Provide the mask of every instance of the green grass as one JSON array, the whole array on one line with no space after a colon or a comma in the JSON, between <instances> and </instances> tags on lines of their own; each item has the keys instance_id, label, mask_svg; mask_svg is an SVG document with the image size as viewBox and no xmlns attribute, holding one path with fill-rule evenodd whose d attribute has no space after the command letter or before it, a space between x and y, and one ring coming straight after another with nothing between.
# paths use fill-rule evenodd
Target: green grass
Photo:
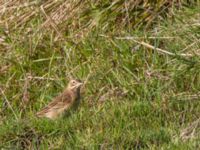
<instances>
[{"instance_id":1,"label":"green grass","mask_svg":"<svg viewBox=\"0 0 200 150\"><path fill-rule=\"evenodd\" d=\"M0 86L1 90L0 125L0 144L2 149L59 149L63 148L68 149L179 149L199 149L199 132L196 131L195 138L184 142L179 136L180 132L192 122L199 118L200 112L199 92L200 88L200 61L199 57L200 41L200 26L194 24L198 23L199 15L199 8L196 6L176 13L178 14L175 18L164 21L154 26L152 30L147 30L143 29L131 31L114 29L106 32L97 27L82 40L70 40L54 42L55 32L46 33L42 31L38 33L37 28L32 31L36 34L31 35L15 31L6 37L7 46L2 46L0 52ZM88 79L86 86L83 90L82 95L82 102L79 110L70 116L53 121L46 119L39 119L35 117L35 113L43 107L65 87L70 77L78 78L84 80ZM142 46L135 50L133 49L139 45L132 40L120 39L116 37L129 37L127 36L140 37L145 37L143 41L152 45L169 51L176 54L175 56L170 56L166 54L160 54L155 50ZM29 93L27 106L24 109L23 96L27 74L28 72L33 77L29 82L27 89ZM193 57L183 57L178 55L182 53L186 54L191 53ZM172 37L165 39L155 37ZM4 35L3 30L0 34ZM103 99L104 103L99 101Z\"/></svg>"}]
</instances>

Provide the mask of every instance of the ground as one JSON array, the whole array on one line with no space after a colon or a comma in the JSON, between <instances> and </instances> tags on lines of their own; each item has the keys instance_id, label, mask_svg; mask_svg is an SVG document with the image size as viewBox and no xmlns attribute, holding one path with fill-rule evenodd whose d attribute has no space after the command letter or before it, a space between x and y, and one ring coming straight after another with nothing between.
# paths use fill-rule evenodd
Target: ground
<instances>
[{"instance_id":1,"label":"ground","mask_svg":"<svg viewBox=\"0 0 200 150\"><path fill-rule=\"evenodd\" d=\"M93 30L84 39L79 41L79 36L74 42L68 41L55 42L54 38L58 33L52 32L41 38L41 34L31 34L32 36L26 33L23 36L16 31L11 36L6 38L7 45L2 44L0 54L0 87L1 93L0 124L0 144L2 149L59 149L63 148L68 149L146 149L198 149L200 144L199 141L199 128L200 104L199 100L200 78L200 61L199 57L200 53L200 17L199 6L189 8L185 8L175 12L177 16L166 19L157 24L154 24L151 30L143 28L132 30L129 28L121 30L113 29L109 32L101 30L101 28ZM79 109L69 116L52 121L47 119L38 119L35 114L65 88L70 78L78 78L82 80L86 83L82 90L82 101ZM0 40L5 40L3 30L0 34ZM192 127L191 123L196 123Z\"/></svg>"}]
</instances>

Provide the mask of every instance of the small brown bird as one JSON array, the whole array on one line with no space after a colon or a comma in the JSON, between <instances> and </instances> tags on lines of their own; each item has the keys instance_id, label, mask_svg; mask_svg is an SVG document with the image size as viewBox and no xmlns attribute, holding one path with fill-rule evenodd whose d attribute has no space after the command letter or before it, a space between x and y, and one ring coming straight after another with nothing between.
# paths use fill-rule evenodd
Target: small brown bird
<instances>
[{"instance_id":1,"label":"small brown bird","mask_svg":"<svg viewBox=\"0 0 200 150\"><path fill-rule=\"evenodd\" d=\"M78 106L78 105L80 102L80 88L83 83L79 80L70 80L70 81L66 89L61 94L56 97L45 107L40 111L37 114L38 117L46 117L51 119L55 119L65 112L67 110L73 106Z\"/></svg>"}]
</instances>

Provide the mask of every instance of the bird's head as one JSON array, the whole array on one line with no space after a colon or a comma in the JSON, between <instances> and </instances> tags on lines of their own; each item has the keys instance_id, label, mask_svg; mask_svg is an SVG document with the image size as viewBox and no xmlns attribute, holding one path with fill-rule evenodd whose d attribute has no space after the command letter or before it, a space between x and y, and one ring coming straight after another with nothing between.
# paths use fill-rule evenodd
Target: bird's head
<instances>
[{"instance_id":1,"label":"bird's head","mask_svg":"<svg viewBox=\"0 0 200 150\"><path fill-rule=\"evenodd\" d=\"M68 89L73 90L73 91L76 90L80 89L80 87L81 87L83 83L79 80L71 79L73 80L70 80L68 85Z\"/></svg>"}]
</instances>

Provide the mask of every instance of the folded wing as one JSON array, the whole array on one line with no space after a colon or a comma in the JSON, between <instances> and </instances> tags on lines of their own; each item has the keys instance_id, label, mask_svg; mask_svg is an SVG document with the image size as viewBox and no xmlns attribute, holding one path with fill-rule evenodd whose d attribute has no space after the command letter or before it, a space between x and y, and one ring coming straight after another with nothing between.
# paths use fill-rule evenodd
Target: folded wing
<instances>
[{"instance_id":1,"label":"folded wing","mask_svg":"<svg viewBox=\"0 0 200 150\"><path fill-rule=\"evenodd\" d=\"M52 119L56 118L66 110L73 104L73 100L70 94L69 93L65 93L63 94L62 94L58 96L50 103L40 111L37 114L38 117L46 117Z\"/></svg>"}]
</instances>

